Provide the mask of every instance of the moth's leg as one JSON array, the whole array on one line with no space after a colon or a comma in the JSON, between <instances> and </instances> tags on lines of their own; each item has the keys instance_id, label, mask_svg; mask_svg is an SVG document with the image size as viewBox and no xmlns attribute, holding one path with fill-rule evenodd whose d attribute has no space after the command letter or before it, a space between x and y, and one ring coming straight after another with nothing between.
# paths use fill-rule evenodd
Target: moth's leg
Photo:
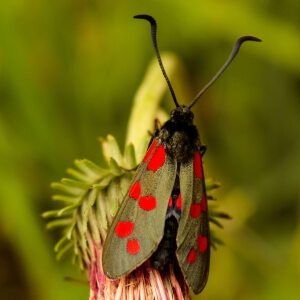
<instances>
[{"instance_id":1,"label":"moth's leg","mask_svg":"<svg viewBox=\"0 0 300 300\"><path fill-rule=\"evenodd\" d=\"M205 145L201 145L200 147L200 151L201 157L203 157L207 149L207 146Z\"/></svg>"}]
</instances>

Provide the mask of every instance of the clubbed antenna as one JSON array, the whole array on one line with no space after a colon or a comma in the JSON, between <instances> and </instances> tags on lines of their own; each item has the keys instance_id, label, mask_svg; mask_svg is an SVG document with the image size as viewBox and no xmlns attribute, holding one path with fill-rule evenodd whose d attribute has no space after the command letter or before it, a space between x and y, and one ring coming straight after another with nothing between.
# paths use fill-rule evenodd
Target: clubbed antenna
<instances>
[{"instance_id":1,"label":"clubbed antenna","mask_svg":"<svg viewBox=\"0 0 300 300\"><path fill-rule=\"evenodd\" d=\"M230 55L225 63L222 67L217 73L208 83L196 96L192 102L188 107L190 109L198 100L207 89L217 80L230 64L239 51L240 48L242 44L246 41L252 41L261 42L261 39L251 36L242 36L235 42L234 47Z\"/></svg>"},{"instance_id":2,"label":"clubbed antenna","mask_svg":"<svg viewBox=\"0 0 300 300\"><path fill-rule=\"evenodd\" d=\"M170 81L167 75L164 67L162 62L158 47L157 42L156 34L157 30L157 24L154 18L148 15L137 15L133 18L140 19L148 20L151 26L151 35L154 48L155 52L157 58L164 77L167 83L172 96L174 102L177 108L179 105L177 101L176 96Z\"/></svg>"}]
</instances>

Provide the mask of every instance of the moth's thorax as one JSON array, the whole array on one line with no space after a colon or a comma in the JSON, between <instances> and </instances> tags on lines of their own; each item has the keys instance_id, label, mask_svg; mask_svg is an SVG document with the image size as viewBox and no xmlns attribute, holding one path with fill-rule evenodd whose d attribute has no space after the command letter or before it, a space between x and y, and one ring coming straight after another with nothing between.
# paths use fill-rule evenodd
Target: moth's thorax
<instances>
[{"instance_id":1,"label":"moth's thorax","mask_svg":"<svg viewBox=\"0 0 300 300\"><path fill-rule=\"evenodd\" d=\"M180 163L185 163L194 157L195 151L200 148L200 143L198 131L196 127L193 123L193 114L188 107L184 106L180 106L175 109L171 112L171 117L162 127L159 131L157 135L158 139L164 144L169 155L175 159Z\"/></svg>"}]
</instances>

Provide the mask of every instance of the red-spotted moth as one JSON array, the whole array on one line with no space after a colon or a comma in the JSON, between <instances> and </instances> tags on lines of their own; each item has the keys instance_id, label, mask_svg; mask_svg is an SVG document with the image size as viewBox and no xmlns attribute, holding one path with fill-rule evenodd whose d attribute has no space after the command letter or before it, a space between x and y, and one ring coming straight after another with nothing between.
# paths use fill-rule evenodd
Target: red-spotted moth
<instances>
[{"instance_id":1,"label":"red-spotted moth","mask_svg":"<svg viewBox=\"0 0 300 300\"><path fill-rule=\"evenodd\" d=\"M144 19L150 22L152 39L156 55L163 74L167 82L176 107L171 113L171 117L161 128L157 128L144 158L139 166L129 189L110 227L105 243L103 253L103 268L106 275L113 280L131 272L148 259L151 258L152 267L162 270L176 259L186 281L194 293L200 293L205 286L208 278L210 259L209 223L205 185L202 163L202 159L207 146L201 145L197 128L193 124L193 114L190 110L200 97L215 81L224 71L238 52L242 43L246 41L260 41L260 39L250 36L245 36L238 39L231 54L225 64L215 76L198 94L189 106L179 105L162 63L156 40L156 22L150 15L138 15L134 18Z\"/></svg>"}]
</instances>

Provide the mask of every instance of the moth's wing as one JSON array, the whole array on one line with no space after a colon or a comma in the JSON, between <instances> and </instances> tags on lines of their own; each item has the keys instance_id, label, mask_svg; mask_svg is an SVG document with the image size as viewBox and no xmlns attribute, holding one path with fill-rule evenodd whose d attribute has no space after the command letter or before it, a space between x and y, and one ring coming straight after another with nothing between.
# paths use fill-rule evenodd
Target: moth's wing
<instances>
[{"instance_id":1,"label":"moth's wing","mask_svg":"<svg viewBox=\"0 0 300 300\"><path fill-rule=\"evenodd\" d=\"M136 173L129 189L125 197L109 230L105 243L103 253L103 268L106 275L110 278L114 279L130 272L149 258L156 249L163 236L166 212L169 198L171 194L175 179L176 173L176 164L174 159L167 155L165 147L154 139Z\"/></svg>"},{"instance_id":2,"label":"moth's wing","mask_svg":"<svg viewBox=\"0 0 300 300\"><path fill-rule=\"evenodd\" d=\"M180 170L180 187L182 199L182 212L177 235L177 255L178 261L187 282L190 287L196 294L201 292L205 286L208 278L210 257L209 234L209 223L207 209L207 200L201 157L200 152L197 151L194 157L187 163L181 165Z\"/></svg>"}]
</instances>

